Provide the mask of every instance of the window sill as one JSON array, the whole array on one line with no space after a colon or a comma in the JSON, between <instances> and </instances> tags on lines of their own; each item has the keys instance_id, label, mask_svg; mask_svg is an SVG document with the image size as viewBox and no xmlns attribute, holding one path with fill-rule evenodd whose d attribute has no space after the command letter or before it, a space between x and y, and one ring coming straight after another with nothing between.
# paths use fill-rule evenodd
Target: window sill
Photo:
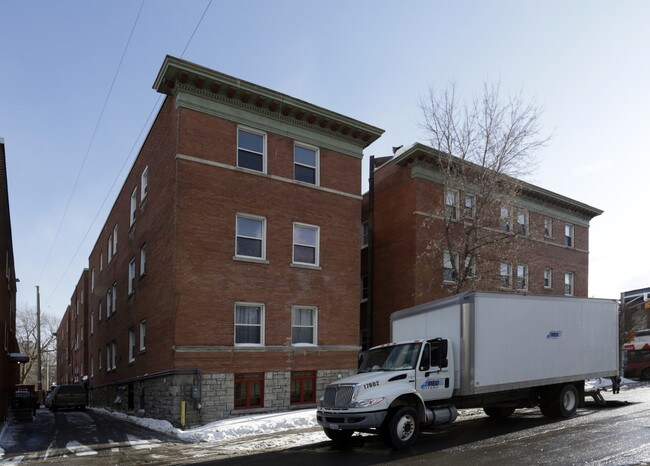
<instances>
[{"instance_id":1,"label":"window sill","mask_svg":"<svg viewBox=\"0 0 650 466\"><path fill-rule=\"evenodd\" d=\"M297 263L292 263L291 262L290 267L295 268L307 269L312 270L323 270L321 269L323 268L318 265L314 265Z\"/></svg>"},{"instance_id":2,"label":"window sill","mask_svg":"<svg viewBox=\"0 0 650 466\"><path fill-rule=\"evenodd\" d=\"M130 360L128 363L128 366L131 366L135 364L135 359L132 359L134 360Z\"/></svg>"},{"instance_id":3,"label":"window sill","mask_svg":"<svg viewBox=\"0 0 650 466\"><path fill-rule=\"evenodd\" d=\"M265 259L249 257L233 256L232 260L236 261L252 263L263 264L270 264L270 261L269 261Z\"/></svg>"}]
</instances>

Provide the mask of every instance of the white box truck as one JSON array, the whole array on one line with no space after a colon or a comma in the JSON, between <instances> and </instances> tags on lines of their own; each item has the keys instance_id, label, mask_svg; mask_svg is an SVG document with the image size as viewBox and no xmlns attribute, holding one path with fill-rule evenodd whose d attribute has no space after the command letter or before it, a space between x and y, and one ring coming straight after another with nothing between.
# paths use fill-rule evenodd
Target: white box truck
<instances>
[{"instance_id":1,"label":"white box truck","mask_svg":"<svg viewBox=\"0 0 650 466\"><path fill-rule=\"evenodd\" d=\"M491 417L508 417L518 408L539 406L545 417L570 418L584 401L584 380L611 376L615 382L619 373L618 310L616 301L589 298L536 296L498 293L468 292L396 312L391 315L391 343L372 348L365 354L357 375L341 379L327 386L317 408L317 421L332 441L345 442L355 431L379 433L390 447L399 448L410 446L416 439L420 428L451 423L457 418L457 408L482 408Z\"/></svg>"}]
</instances>

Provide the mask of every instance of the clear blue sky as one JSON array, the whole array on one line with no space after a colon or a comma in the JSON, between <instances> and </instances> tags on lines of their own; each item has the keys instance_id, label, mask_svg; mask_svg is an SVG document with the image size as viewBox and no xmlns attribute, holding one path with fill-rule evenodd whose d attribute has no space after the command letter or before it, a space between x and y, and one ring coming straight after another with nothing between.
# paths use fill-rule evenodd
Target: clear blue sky
<instances>
[{"instance_id":1,"label":"clear blue sky","mask_svg":"<svg viewBox=\"0 0 650 466\"><path fill-rule=\"evenodd\" d=\"M472 1L229 1L214 0L182 58L291 95L385 129L385 135L364 151L368 155L390 155L392 146L427 141L416 123L421 120L418 102L430 88L441 89L453 79L464 94L471 95L487 80L501 80L502 92L535 98L544 109L543 128L554 135L548 146L538 153L540 167L528 181L606 211L591 223L590 296L617 297L621 291L650 286L650 254L648 202L650 91L650 3L642 1ZM58 317L64 312L91 249L144 138L138 136L160 95L151 88L165 54L181 56L209 0L170 1L146 0L92 144L90 142L141 3L137 0L87 1L0 1L0 134L6 145L16 271L20 279L18 306L35 306L37 283L41 288L42 309ZM55 236L86 153L87 158L56 242Z\"/></svg>"}]
</instances>

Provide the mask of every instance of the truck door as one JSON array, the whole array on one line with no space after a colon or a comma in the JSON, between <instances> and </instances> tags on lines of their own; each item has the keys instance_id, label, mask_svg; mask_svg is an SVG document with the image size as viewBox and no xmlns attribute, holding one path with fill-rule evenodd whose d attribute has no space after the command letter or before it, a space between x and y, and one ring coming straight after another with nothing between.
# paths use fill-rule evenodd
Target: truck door
<instances>
[{"instance_id":1,"label":"truck door","mask_svg":"<svg viewBox=\"0 0 650 466\"><path fill-rule=\"evenodd\" d=\"M426 342L424 346L416 372L416 389L425 401L432 400L446 399L451 397L453 392L453 368L448 367L453 363L450 354L448 340L437 338Z\"/></svg>"}]
</instances>

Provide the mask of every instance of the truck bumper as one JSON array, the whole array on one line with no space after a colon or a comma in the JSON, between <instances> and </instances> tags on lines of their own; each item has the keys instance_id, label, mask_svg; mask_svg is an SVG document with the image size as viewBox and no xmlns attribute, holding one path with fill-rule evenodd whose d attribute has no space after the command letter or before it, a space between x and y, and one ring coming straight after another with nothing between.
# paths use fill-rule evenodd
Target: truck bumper
<instances>
[{"instance_id":1,"label":"truck bumper","mask_svg":"<svg viewBox=\"0 0 650 466\"><path fill-rule=\"evenodd\" d=\"M387 414L387 411L359 412L344 412L319 409L317 412L317 422L320 426L334 430L360 430L376 428L381 426Z\"/></svg>"}]
</instances>

